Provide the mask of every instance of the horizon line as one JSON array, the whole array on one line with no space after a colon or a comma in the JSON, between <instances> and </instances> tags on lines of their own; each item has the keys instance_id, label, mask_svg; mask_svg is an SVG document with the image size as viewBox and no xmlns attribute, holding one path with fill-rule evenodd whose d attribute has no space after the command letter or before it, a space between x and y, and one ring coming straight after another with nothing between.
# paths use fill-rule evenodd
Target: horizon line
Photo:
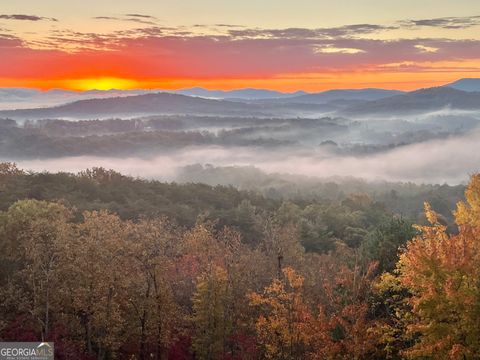
<instances>
[{"instance_id":1,"label":"horizon line","mask_svg":"<svg viewBox=\"0 0 480 360\"><path fill-rule=\"evenodd\" d=\"M40 92L61 91L79 93L83 93L91 91L105 92L112 91L120 91L124 92L131 91L151 91L170 92L190 90L196 89L210 91L216 91L229 92L246 90L269 91L284 94L294 94L299 92L303 92L307 94L312 94L338 90L368 90L372 89L379 90L394 91L409 92L423 89L446 86L462 80L480 80L480 78L471 77L471 78L466 77L444 83L441 85L427 86L422 86L409 90L390 87L377 87L373 86L359 87L344 87L346 88L336 87L330 88L318 91L308 91L301 88L291 91L284 91L266 87L251 87L225 88L212 88L200 86L182 87L172 89L159 87L146 87L124 88L124 89L116 87L101 89L102 88L75 89L64 87L58 87L44 88L32 86L0 86L0 89L21 89L36 90Z\"/></svg>"}]
</instances>

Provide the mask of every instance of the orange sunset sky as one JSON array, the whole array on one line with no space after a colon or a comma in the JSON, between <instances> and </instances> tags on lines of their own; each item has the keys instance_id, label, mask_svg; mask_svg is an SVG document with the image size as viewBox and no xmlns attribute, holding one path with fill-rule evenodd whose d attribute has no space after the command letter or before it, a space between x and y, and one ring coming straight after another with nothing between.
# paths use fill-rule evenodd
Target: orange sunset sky
<instances>
[{"instance_id":1,"label":"orange sunset sky","mask_svg":"<svg viewBox=\"0 0 480 360\"><path fill-rule=\"evenodd\" d=\"M0 87L64 88L73 90L150 88L171 89L199 86L211 89L228 89L249 87L293 91L297 90L316 91L335 88L357 88L372 87L410 89L439 85L465 77L480 77L480 1L464 0L396 0L345 0L327 1L295 0L232 1L208 0L161 1L155 0L119 1L85 0L78 2L51 0L26 0L22 1L2 1L0 8Z\"/></svg>"}]
</instances>

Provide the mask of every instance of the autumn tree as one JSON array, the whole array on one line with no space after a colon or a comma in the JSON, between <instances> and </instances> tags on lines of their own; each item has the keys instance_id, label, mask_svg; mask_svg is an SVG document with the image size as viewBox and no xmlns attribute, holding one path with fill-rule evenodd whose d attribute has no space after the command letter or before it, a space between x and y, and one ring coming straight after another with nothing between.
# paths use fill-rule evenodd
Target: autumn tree
<instances>
[{"instance_id":1,"label":"autumn tree","mask_svg":"<svg viewBox=\"0 0 480 360\"><path fill-rule=\"evenodd\" d=\"M403 285L395 274L389 273L383 273L374 284L372 295L369 301L371 308L371 313L377 322L377 326L371 331L378 339L377 345L376 358L391 360L395 360L404 359L403 352L414 345L418 335L416 332L408 331L410 325L414 317L409 299L411 294L407 287Z\"/></svg>"},{"instance_id":2,"label":"autumn tree","mask_svg":"<svg viewBox=\"0 0 480 360\"><path fill-rule=\"evenodd\" d=\"M126 265L126 237L128 233L126 223L122 222L118 217L105 211L99 212L85 212L83 215L84 221L76 226L74 238L66 250L62 269L67 280L63 289L66 309L74 316L72 321L78 322L82 329L86 349L88 353L97 352L99 360L114 355L124 339L119 335L124 325L122 309L128 297L125 292L126 287L125 279L136 274L130 274Z\"/></svg>"},{"instance_id":3,"label":"autumn tree","mask_svg":"<svg viewBox=\"0 0 480 360\"><path fill-rule=\"evenodd\" d=\"M253 293L249 296L251 305L259 309L259 315L256 321L256 327L257 339L262 347L265 358L270 359L288 360L293 359L303 359L311 340L308 329L311 315L308 308L303 299L303 284L304 278L296 273L292 268L288 267L282 269L282 277L273 281L262 293Z\"/></svg>"},{"instance_id":4,"label":"autumn tree","mask_svg":"<svg viewBox=\"0 0 480 360\"><path fill-rule=\"evenodd\" d=\"M408 357L417 358L461 359L476 359L480 357L480 219L480 174L473 175L465 193L466 201L458 203L455 217L459 232L453 235L447 234L445 226L439 222L437 214L426 203L425 212L430 225L417 227L421 234L409 242L397 265L399 280L412 294L409 299L412 309L413 318L408 331L419 334L419 341L405 353Z\"/></svg>"},{"instance_id":5,"label":"autumn tree","mask_svg":"<svg viewBox=\"0 0 480 360\"><path fill-rule=\"evenodd\" d=\"M0 162L0 180L6 177L11 176L25 175L25 173L23 170L19 169L15 163L7 162Z\"/></svg>"},{"instance_id":6,"label":"autumn tree","mask_svg":"<svg viewBox=\"0 0 480 360\"><path fill-rule=\"evenodd\" d=\"M364 267L358 260L358 252L344 245L338 245L334 253L326 255L311 254L308 259L308 264L305 268L306 276L306 291L308 302L314 305L316 311L309 328L311 339L311 349L306 357L312 359L370 359L375 350L376 342L375 336L372 331L376 326L375 320L370 318L370 307L368 302L374 277L375 263L371 263Z\"/></svg>"},{"instance_id":7,"label":"autumn tree","mask_svg":"<svg viewBox=\"0 0 480 360\"><path fill-rule=\"evenodd\" d=\"M224 358L227 351L227 341L232 332L232 328L231 319L228 318L227 309L230 295L227 280L227 274L225 270L218 266L212 265L211 269L202 274L198 280L196 289L193 299L193 319L196 331L194 336L193 347L196 358L203 360Z\"/></svg>"},{"instance_id":8,"label":"autumn tree","mask_svg":"<svg viewBox=\"0 0 480 360\"><path fill-rule=\"evenodd\" d=\"M68 243L71 230L69 222L71 215L70 211L62 205L33 200L24 200L16 203L5 213L0 217L1 221L0 235L2 239L3 266L7 266L11 268L2 270L4 283L2 291L6 292L4 306L10 303L16 307L17 312L24 312L35 319L40 330L40 339L48 340L52 324L52 316L55 306L61 306L58 302L58 288L62 286L64 277L60 264L65 248Z\"/></svg>"},{"instance_id":9,"label":"autumn tree","mask_svg":"<svg viewBox=\"0 0 480 360\"><path fill-rule=\"evenodd\" d=\"M144 219L135 224L129 224L129 232L126 255L127 259L126 264L129 270L129 275L125 280L128 297L127 307L133 336L139 339L139 356L141 360L151 357L151 353L156 360L165 358L169 346L173 341L175 326L179 324L178 306L174 299L172 286L174 279L174 261L178 253L178 232L172 224L165 218L160 218L152 220Z\"/></svg>"},{"instance_id":10,"label":"autumn tree","mask_svg":"<svg viewBox=\"0 0 480 360\"><path fill-rule=\"evenodd\" d=\"M292 267L297 265L303 260L304 250L303 246L300 244L298 230L296 226L292 223L282 223L273 216L269 216L261 222L262 234L262 241L260 244L260 248L270 260L269 265L272 273L276 273L278 277L282 277L282 269L285 267Z\"/></svg>"},{"instance_id":11,"label":"autumn tree","mask_svg":"<svg viewBox=\"0 0 480 360\"><path fill-rule=\"evenodd\" d=\"M190 274L190 279L197 279L193 293L192 309L193 313L193 325L195 329L194 346L197 355L205 357L221 350L222 355L227 355L233 357L241 353L247 358L246 350L241 342L248 341L249 321L249 306L245 295L265 279L262 273L263 265L267 263L262 253L252 250L243 242L240 234L235 230L225 227L219 230L215 229L212 223L200 223L186 233L183 240L182 269L189 268L193 270ZM212 314L222 315L222 319L207 319Z\"/></svg>"}]
</instances>

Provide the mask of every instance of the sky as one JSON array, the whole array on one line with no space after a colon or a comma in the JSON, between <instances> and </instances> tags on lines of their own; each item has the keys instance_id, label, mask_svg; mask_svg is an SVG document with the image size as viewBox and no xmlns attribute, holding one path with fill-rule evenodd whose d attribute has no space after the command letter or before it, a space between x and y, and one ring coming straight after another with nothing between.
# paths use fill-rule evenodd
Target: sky
<instances>
[{"instance_id":1,"label":"sky","mask_svg":"<svg viewBox=\"0 0 480 360\"><path fill-rule=\"evenodd\" d=\"M408 90L445 84L460 78L480 76L480 0L297 0L293 1L279 0L185 0L179 1L167 0L84 0L75 2L62 0L30 0L14 1L0 0L0 87L29 87L43 89L61 88L73 90L151 88L174 89L199 86L211 89L264 88L286 91L318 91L337 88L362 88L373 87Z\"/></svg>"}]
</instances>

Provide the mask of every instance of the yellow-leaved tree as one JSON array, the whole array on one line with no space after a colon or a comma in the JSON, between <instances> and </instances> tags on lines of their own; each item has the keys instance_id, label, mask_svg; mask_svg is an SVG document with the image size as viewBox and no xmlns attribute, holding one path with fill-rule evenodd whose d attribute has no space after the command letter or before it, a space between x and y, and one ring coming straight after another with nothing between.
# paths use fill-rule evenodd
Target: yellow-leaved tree
<instances>
[{"instance_id":1,"label":"yellow-leaved tree","mask_svg":"<svg viewBox=\"0 0 480 360\"><path fill-rule=\"evenodd\" d=\"M448 234L444 225L440 224L436 213L426 204L426 216L430 224L426 226L417 226L421 233L408 243L397 264L398 280L411 294L407 299L410 306L412 317L407 330L419 340L403 354L412 358L461 359L478 359L480 355L480 174L473 175L465 193L466 201L459 203L454 214L458 229L458 234Z\"/></svg>"},{"instance_id":2,"label":"yellow-leaved tree","mask_svg":"<svg viewBox=\"0 0 480 360\"><path fill-rule=\"evenodd\" d=\"M230 320L227 316L227 306L229 294L229 290L227 282L227 273L223 268L212 265L210 269L200 276L197 283L196 291L193 298L193 317L196 329L196 333L193 340L193 346L195 353L195 357L202 360L225 358L227 340L232 330Z\"/></svg>"},{"instance_id":3,"label":"yellow-leaved tree","mask_svg":"<svg viewBox=\"0 0 480 360\"><path fill-rule=\"evenodd\" d=\"M282 270L282 278L274 280L271 285L266 288L262 294L254 293L250 295L251 305L260 308L262 313L258 318L255 326L258 340L263 349L264 357L268 359L303 359L305 353L310 341L309 336L309 326L311 315L303 297L303 286L304 278L296 273L294 269L287 267Z\"/></svg>"}]
</instances>

